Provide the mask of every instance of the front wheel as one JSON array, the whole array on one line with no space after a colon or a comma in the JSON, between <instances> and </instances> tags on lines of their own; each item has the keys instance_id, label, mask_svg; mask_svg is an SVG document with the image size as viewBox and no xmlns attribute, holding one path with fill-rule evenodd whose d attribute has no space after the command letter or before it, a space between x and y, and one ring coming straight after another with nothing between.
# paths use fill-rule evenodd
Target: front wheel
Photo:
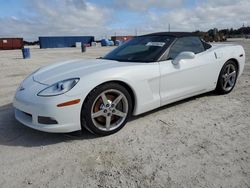
<instances>
[{"instance_id":1,"label":"front wheel","mask_svg":"<svg viewBox=\"0 0 250 188\"><path fill-rule=\"evenodd\" d=\"M130 95L126 89L122 86L118 84L114 83L108 83L97 87L89 94L83 106L81 115L82 125L86 128L91 132L97 135L103 136L112 134L120 130L126 123L131 114L132 108L132 101Z\"/></svg>"},{"instance_id":2,"label":"front wheel","mask_svg":"<svg viewBox=\"0 0 250 188\"><path fill-rule=\"evenodd\" d=\"M236 83L237 79L237 74L238 70L237 65L234 61L228 60L230 61L226 62L221 71L218 80L216 90L219 94L226 94L230 93L233 89Z\"/></svg>"}]
</instances>

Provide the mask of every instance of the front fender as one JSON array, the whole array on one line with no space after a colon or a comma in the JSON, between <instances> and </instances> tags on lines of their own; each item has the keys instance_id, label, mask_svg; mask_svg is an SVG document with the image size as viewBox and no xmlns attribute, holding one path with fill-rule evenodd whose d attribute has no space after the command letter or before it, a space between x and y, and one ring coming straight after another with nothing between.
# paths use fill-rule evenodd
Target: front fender
<instances>
[{"instance_id":1,"label":"front fender","mask_svg":"<svg viewBox=\"0 0 250 188\"><path fill-rule=\"evenodd\" d=\"M135 103L133 115L137 115L145 112L151 110L160 106L160 97L159 90L160 92L159 86L160 80L159 63L142 63L134 65L133 66L131 62L131 66L125 67L119 67L103 70L83 76L81 77L79 83L69 92L65 95L72 96L81 96L84 101L88 94L95 88L102 84L109 82L115 82L117 81L122 82L130 87L133 92Z\"/></svg>"}]
</instances>

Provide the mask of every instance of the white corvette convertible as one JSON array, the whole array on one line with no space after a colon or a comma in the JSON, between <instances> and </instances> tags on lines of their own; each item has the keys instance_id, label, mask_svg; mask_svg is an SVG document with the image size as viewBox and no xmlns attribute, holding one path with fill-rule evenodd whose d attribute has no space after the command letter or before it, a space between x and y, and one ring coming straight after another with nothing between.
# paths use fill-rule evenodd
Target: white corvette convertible
<instances>
[{"instance_id":1,"label":"white corvette convertible","mask_svg":"<svg viewBox=\"0 0 250 188\"><path fill-rule=\"evenodd\" d=\"M13 104L15 108L15 115L16 119L27 126L39 130L49 132L71 132L80 130L84 127L91 132L98 135L108 135L116 132L124 126L131 115L137 115L179 100L203 93L215 90L220 94L226 94L232 91L236 83L237 78L242 74L245 62L245 53L243 47L238 45L223 44L211 45L204 42L197 36L191 33L156 33L137 37L117 48L102 58L91 60L74 60L51 65L40 69L28 76L20 85L16 92Z\"/></svg>"}]
</instances>

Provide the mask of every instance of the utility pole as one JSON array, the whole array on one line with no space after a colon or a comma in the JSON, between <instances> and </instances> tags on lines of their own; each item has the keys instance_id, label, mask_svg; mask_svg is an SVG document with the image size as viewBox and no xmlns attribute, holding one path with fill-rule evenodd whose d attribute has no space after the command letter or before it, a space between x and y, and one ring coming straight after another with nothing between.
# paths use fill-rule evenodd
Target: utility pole
<instances>
[{"instance_id":1,"label":"utility pole","mask_svg":"<svg viewBox=\"0 0 250 188\"><path fill-rule=\"evenodd\" d=\"M170 22L168 25L168 30L170 33L171 28L170 27Z\"/></svg>"}]
</instances>

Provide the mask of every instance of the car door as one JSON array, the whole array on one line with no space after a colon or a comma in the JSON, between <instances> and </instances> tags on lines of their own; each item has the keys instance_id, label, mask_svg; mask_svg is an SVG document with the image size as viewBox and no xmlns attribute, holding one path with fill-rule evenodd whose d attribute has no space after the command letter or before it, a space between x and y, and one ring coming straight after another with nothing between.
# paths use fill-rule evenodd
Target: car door
<instances>
[{"instance_id":1,"label":"car door","mask_svg":"<svg viewBox=\"0 0 250 188\"><path fill-rule=\"evenodd\" d=\"M176 40L169 50L169 55L167 56L167 60L160 62L160 75L161 73L160 85L161 105L163 105L198 94L211 90L215 85L213 77L211 74L214 69L213 58L214 55L208 52L206 52L200 38L196 37L183 37ZM181 59L177 64L173 64L173 60L182 52L194 52L195 54L194 58L190 59Z\"/></svg>"}]
</instances>

